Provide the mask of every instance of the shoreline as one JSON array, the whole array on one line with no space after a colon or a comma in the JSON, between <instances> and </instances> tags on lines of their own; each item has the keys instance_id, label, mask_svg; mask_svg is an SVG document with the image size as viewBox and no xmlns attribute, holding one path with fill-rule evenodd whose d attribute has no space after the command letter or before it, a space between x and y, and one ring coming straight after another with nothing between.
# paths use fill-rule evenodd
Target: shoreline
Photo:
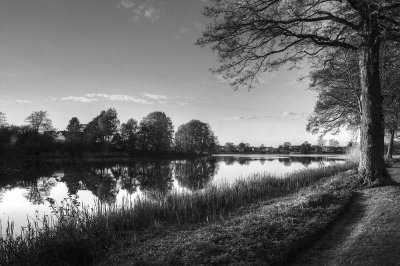
<instances>
[{"instance_id":1,"label":"shoreline","mask_svg":"<svg viewBox=\"0 0 400 266\"><path fill-rule=\"evenodd\" d=\"M145 231L140 234L128 233L121 239L123 243L108 254L108 258L100 262L99 265L176 265L232 264L255 265L285 265L292 262L301 252L309 247L335 223L343 215L354 199L353 191L358 187L353 178L356 171L350 170L336 175L324 178L313 185L289 195L246 205L232 212L229 216L210 223L182 226L159 228L153 231Z\"/></svg>"},{"instance_id":2,"label":"shoreline","mask_svg":"<svg viewBox=\"0 0 400 266\"><path fill-rule=\"evenodd\" d=\"M323 205L327 196L329 200L332 191L324 187L322 180L329 180L339 172L351 169L355 166L347 164L339 166L316 169L310 169L296 173L285 179L268 176L240 182L231 187L216 187L207 192L199 192L192 196L172 195L166 198L161 205L145 201L134 206L128 205L121 209L116 209L109 211L98 209L95 215L89 215L86 211L79 211L72 198L69 205L55 206L55 213L63 224L42 229L34 228L19 239L10 237L0 245L0 253L10 254L8 261L13 261L12 258L21 256L29 260L43 252L50 253L45 261L68 261L72 264L92 264L102 258L107 250L116 252L120 248L119 244L125 241L127 236L132 246L137 246L139 240L148 237L147 233L164 235L190 227L189 233L196 229L210 231L209 225L213 224L222 230L231 228L225 224L234 218L251 217L241 222L253 221L263 201L267 203L264 207L286 212L289 206L295 208L303 208L309 205L313 208L320 203ZM351 194L347 193L339 195L339 199L346 198ZM285 213L278 212L282 219L286 219ZM293 224L294 219L290 218L285 223ZM302 194L302 191L315 191L311 193ZM299 197L303 198L303 203L299 205ZM81 261L69 261L72 257ZM72 244L75 248L71 249L67 247ZM284 198L292 199L285 203ZM76 255L83 252L86 256ZM337 181L333 187L339 187ZM27 249L18 249L26 245ZM269 214L264 212L262 216ZM248 209L252 211L246 213Z\"/></svg>"}]
</instances>

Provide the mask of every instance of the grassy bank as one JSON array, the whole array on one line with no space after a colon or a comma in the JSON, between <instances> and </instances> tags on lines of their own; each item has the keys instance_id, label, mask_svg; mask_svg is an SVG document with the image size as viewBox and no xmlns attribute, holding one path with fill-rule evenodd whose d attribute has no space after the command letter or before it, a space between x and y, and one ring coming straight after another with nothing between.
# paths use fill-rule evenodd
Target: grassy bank
<instances>
[{"instance_id":1,"label":"grassy bank","mask_svg":"<svg viewBox=\"0 0 400 266\"><path fill-rule=\"evenodd\" d=\"M58 222L52 226L48 218L43 218L30 225L16 238L11 227L7 228L7 236L0 241L0 264L14 264L29 265L46 264L50 265L59 264L93 264L104 256L106 250L120 241L122 234L128 231L133 231L130 240L136 248L146 247L143 243L139 245L139 239L148 232L170 231L172 226L184 227L191 226L206 228L214 221L218 221L216 225L229 230L230 226L222 222L236 213L242 207L247 210L251 205L298 192L303 188L312 186L324 178L355 167L352 163L317 169L311 169L294 173L285 178L259 174L249 179L240 181L233 185L224 185L215 187L189 195L173 193L156 202L149 200L136 201L134 205L128 202L119 208L107 208L100 206L93 210L81 209L76 199L70 199L57 206L53 206ZM296 199L291 203L306 211L308 205L315 206L325 202L331 203L331 197L339 186L334 185L331 189L321 188L321 194L311 194L304 199L303 204L298 206ZM287 221L293 223L298 220L302 222L301 217L291 217L285 222L286 217L276 221L276 226L286 226ZM349 193L339 197L338 201L348 199ZM247 221L257 221L256 217L252 217ZM161 230L167 226L170 230ZM279 212L272 217L279 217ZM288 210L290 204L283 209ZM294 235L298 234L293 230Z\"/></svg>"},{"instance_id":2,"label":"grassy bank","mask_svg":"<svg viewBox=\"0 0 400 266\"><path fill-rule=\"evenodd\" d=\"M314 185L310 186L290 195L247 205L233 212L230 216L206 225L196 225L178 226L163 230L145 232L128 248L111 256L100 265L121 265L128 262L132 265L269 265L287 265L302 251L309 246L324 233L327 228L331 225L351 202L353 191L358 185L355 175L355 170L324 179ZM130 241L127 236L126 241Z\"/></svg>"}]
</instances>

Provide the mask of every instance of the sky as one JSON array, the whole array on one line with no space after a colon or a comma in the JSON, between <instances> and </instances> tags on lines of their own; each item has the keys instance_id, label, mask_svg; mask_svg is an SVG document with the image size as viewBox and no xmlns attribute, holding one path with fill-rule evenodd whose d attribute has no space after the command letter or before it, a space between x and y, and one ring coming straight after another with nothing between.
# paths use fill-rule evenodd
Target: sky
<instances>
[{"instance_id":1,"label":"sky","mask_svg":"<svg viewBox=\"0 0 400 266\"><path fill-rule=\"evenodd\" d=\"M251 90L244 88L235 92L221 75L211 73L209 69L218 65L216 53L208 47L204 48L194 45L209 21L201 14L205 5L211 5L205 0L5 0L0 0L0 111L5 113L9 124L21 125L31 112L41 110L47 111L54 127L63 131L72 117L77 116L81 123L88 123L103 110L114 107L122 124L132 117L138 121L151 112L163 111L170 117L175 127L194 119L209 123L221 143L230 142L236 143L243 142L253 145L277 146L287 141L297 146L305 141L315 144L318 136L306 132L307 117L312 113L317 95L308 89L309 81L306 77L309 70L306 62L293 71L283 68L278 71L260 73L261 83ZM333 137L345 146L350 139L348 133Z\"/></svg>"}]
</instances>

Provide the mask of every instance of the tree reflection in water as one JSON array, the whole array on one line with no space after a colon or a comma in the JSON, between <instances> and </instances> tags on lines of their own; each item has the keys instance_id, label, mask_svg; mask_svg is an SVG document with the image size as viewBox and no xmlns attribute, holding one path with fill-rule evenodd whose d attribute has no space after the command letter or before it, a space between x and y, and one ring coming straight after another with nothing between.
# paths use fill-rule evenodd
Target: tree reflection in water
<instances>
[{"instance_id":1,"label":"tree reflection in water","mask_svg":"<svg viewBox=\"0 0 400 266\"><path fill-rule=\"evenodd\" d=\"M165 160L142 161L117 163L94 163L37 165L31 166L0 177L0 203L4 194L16 187L26 189L24 196L33 204L42 204L49 195L58 182L64 182L70 195L75 195L81 190L88 190L100 200L105 203L115 203L118 194L122 189L131 195L139 191L144 192L147 196L156 200L162 197L172 189L174 182L174 177L180 186L192 191L203 189L211 182L218 171L219 162L224 162L227 166L236 164L247 165L254 161L276 161L290 168L295 163L300 163L306 167L316 162L323 167L327 162L337 160L323 157L302 157L268 158L229 156L202 158L175 161ZM57 178L56 173L59 173Z\"/></svg>"},{"instance_id":2,"label":"tree reflection in water","mask_svg":"<svg viewBox=\"0 0 400 266\"><path fill-rule=\"evenodd\" d=\"M26 189L26 191L23 195L30 203L36 205L43 204L45 200L50 194L52 188L57 184L58 180L53 177L55 170L54 168L47 165L30 165L25 168L24 171L16 171L11 173L5 174L1 174L0 183L0 202L2 202L2 195L6 193L6 191L10 190L16 187Z\"/></svg>"},{"instance_id":3,"label":"tree reflection in water","mask_svg":"<svg viewBox=\"0 0 400 266\"><path fill-rule=\"evenodd\" d=\"M138 169L136 177L140 185L140 189L154 196L160 195L164 195L172 189L173 184L172 169L170 161L157 160L158 161L153 161L143 162L138 164Z\"/></svg>"},{"instance_id":4,"label":"tree reflection in water","mask_svg":"<svg viewBox=\"0 0 400 266\"><path fill-rule=\"evenodd\" d=\"M24 192L24 197L29 200L32 204L37 205L44 204L45 200L50 194L52 188L56 185L58 181L55 178L51 177L42 177L38 179L37 179L29 186L28 190L25 194Z\"/></svg>"},{"instance_id":5,"label":"tree reflection in water","mask_svg":"<svg viewBox=\"0 0 400 266\"><path fill-rule=\"evenodd\" d=\"M215 158L207 158L209 159L202 158L198 159L175 161L175 179L179 182L180 186L184 187L192 191L203 189L208 184L209 184L218 171L217 163Z\"/></svg>"}]
</instances>

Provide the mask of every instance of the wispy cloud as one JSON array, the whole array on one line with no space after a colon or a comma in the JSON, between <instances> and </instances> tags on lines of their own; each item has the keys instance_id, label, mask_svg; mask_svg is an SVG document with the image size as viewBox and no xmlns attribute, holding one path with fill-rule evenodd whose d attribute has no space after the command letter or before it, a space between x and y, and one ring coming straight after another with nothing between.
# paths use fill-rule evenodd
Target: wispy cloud
<instances>
[{"instance_id":1,"label":"wispy cloud","mask_svg":"<svg viewBox=\"0 0 400 266\"><path fill-rule=\"evenodd\" d=\"M66 101L70 101L79 102L88 103L92 102L97 101L97 99L85 97L77 96L68 96L70 97L65 97L61 98L61 100Z\"/></svg>"},{"instance_id":2,"label":"wispy cloud","mask_svg":"<svg viewBox=\"0 0 400 266\"><path fill-rule=\"evenodd\" d=\"M194 100L196 97L174 96L170 96L159 94L145 93L141 96L136 96L121 94L94 93L88 93L81 96L71 96L59 98L64 101L69 101L86 103L90 103L102 101L110 101L127 102L131 102L141 104L164 104L187 105L189 101Z\"/></svg>"},{"instance_id":3,"label":"wispy cloud","mask_svg":"<svg viewBox=\"0 0 400 266\"><path fill-rule=\"evenodd\" d=\"M119 94L110 94L98 93L96 94L85 94L85 96L90 98L97 99L101 100L99 99L114 101L122 101L138 103L143 104L152 104L152 102L146 100L139 97L129 95Z\"/></svg>"},{"instance_id":4,"label":"wispy cloud","mask_svg":"<svg viewBox=\"0 0 400 266\"><path fill-rule=\"evenodd\" d=\"M304 112L285 111L281 114L276 114L256 115L237 116L227 117L226 116L225 120L251 120L270 119L279 119L277 120L284 119L289 120L300 119L306 117L308 114Z\"/></svg>"},{"instance_id":5,"label":"wispy cloud","mask_svg":"<svg viewBox=\"0 0 400 266\"><path fill-rule=\"evenodd\" d=\"M148 93L144 93L144 96L150 99L155 100L167 100L169 97L165 95L155 94Z\"/></svg>"},{"instance_id":6,"label":"wispy cloud","mask_svg":"<svg viewBox=\"0 0 400 266\"><path fill-rule=\"evenodd\" d=\"M277 118L280 116L276 115L248 115L246 116L238 116L226 117L225 120L257 120L262 119Z\"/></svg>"},{"instance_id":7,"label":"wispy cloud","mask_svg":"<svg viewBox=\"0 0 400 266\"><path fill-rule=\"evenodd\" d=\"M156 6L157 2L158 1L152 0L120 0L119 5L119 6L132 10L133 16L133 20L136 21L140 21L144 19L153 22L153 23L159 20L162 12L160 8Z\"/></svg>"},{"instance_id":8,"label":"wispy cloud","mask_svg":"<svg viewBox=\"0 0 400 266\"><path fill-rule=\"evenodd\" d=\"M33 101L21 99L17 99L16 101L15 99L15 102L20 103L30 103Z\"/></svg>"},{"instance_id":9,"label":"wispy cloud","mask_svg":"<svg viewBox=\"0 0 400 266\"><path fill-rule=\"evenodd\" d=\"M61 98L61 100L87 103L91 103L93 102L109 100L110 101L121 101L137 103L144 104L152 104L152 102L142 98L134 96L121 94L116 94L94 93L88 93L90 94L86 94L83 96L70 96Z\"/></svg>"},{"instance_id":10,"label":"wispy cloud","mask_svg":"<svg viewBox=\"0 0 400 266\"><path fill-rule=\"evenodd\" d=\"M285 111L282 115L285 117L304 117L308 115L307 113L303 112L286 111Z\"/></svg>"},{"instance_id":11,"label":"wispy cloud","mask_svg":"<svg viewBox=\"0 0 400 266\"><path fill-rule=\"evenodd\" d=\"M146 97L149 99L156 101L161 104L171 104L184 105L188 105L188 102L186 101L192 101L196 99L195 97L177 96L169 96L160 94L144 93L143 92L144 97Z\"/></svg>"}]
</instances>

